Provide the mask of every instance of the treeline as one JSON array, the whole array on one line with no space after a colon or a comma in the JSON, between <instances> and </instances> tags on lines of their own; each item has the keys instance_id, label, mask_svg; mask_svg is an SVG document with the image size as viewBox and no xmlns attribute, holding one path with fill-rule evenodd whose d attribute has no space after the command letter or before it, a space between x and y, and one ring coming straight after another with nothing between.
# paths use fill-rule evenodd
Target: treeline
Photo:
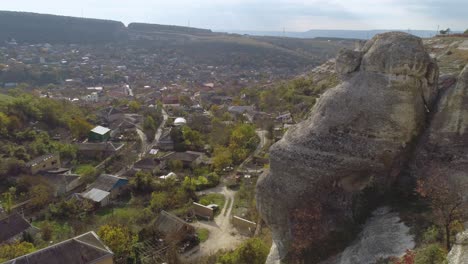
<instances>
[{"instance_id":1,"label":"treeline","mask_svg":"<svg viewBox=\"0 0 468 264\"><path fill-rule=\"evenodd\" d=\"M208 33L212 33L212 31L208 29L204 29L187 27L171 25L150 24L146 23L131 23L128 25L128 29L132 30L141 31L149 31L166 32L170 32L191 33L202 33L206 34Z\"/></svg>"},{"instance_id":2,"label":"treeline","mask_svg":"<svg viewBox=\"0 0 468 264\"><path fill-rule=\"evenodd\" d=\"M50 15L22 12L0 11L0 41L10 41L12 38L19 42L30 42L35 43L39 42L58 43L97 43L114 41L121 37L125 36L125 25L121 22L108 20L104 20L73 17Z\"/></svg>"}]
</instances>

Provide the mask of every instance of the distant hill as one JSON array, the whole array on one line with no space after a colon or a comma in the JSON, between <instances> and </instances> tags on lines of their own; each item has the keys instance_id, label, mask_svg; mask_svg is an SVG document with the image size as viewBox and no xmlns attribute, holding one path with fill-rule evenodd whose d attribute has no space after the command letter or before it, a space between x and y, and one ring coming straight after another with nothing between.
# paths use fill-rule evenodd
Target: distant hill
<instances>
[{"instance_id":1,"label":"distant hill","mask_svg":"<svg viewBox=\"0 0 468 264\"><path fill-rule=\"evenodd\" d=\"M92 19L61 16L22 12L0 11L0 41L7 41L13 39L19 42L30 42L69 43L92 43L113 41L125 35L125 26L122 22L106 20Z\"/></svg>"},{"instance_id":2,"label":"distant hill","mask_svg":"<svg viewBox=\"0 0 468 264\"><path fill-rule=\"evenodd\" d=\"M207 34L212 33L212 31L208 29L204 29L188 27L179 26L167 25L154 24L142 23L131 23L128 25L128 29L138 31L146 31L167 32L192 33L193 34Z\"/></svg>"},{"instance_id":3,"label":"distant hill","mask_svg":"<svg viewBox=\"0 0 468 264\"><path fill-rule=\"evenodd\" d=\"M392 31L399 31L408 32L419 37L427 38L432 37L437 34L435 30L398 30L394 29L390 30L380 29L375 30L311 30L304 32L292 32L270 31L251 31L231 30L227 32L239 34L246 34L254 36L279 36L299 38L315 38L319 37L324 38L337 38L360 39L369 39L378 34L387 32Z\"/></svg>"}]
</instances>

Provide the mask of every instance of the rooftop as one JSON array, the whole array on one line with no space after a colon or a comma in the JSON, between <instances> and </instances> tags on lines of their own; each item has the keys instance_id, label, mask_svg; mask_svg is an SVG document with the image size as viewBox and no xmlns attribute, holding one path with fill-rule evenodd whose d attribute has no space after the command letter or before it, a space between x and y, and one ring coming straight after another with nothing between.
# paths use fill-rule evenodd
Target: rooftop
<instances>
[{"instance_id":1,"label":"rooftop","mask_svg":"<svg viewBox=\"0 0 468 264\"><path fill-rule=\"evenodd\" d=\"M89 199L95 202L100 202L110 195L110 193L109 192L94 188L92 188L92 189L82 195L83 198Z\"/></svg>"},{"instance_id":2,"label":"rooftop","mask_svg":"<svg viewBox=\"0 0 468 264\"><path fill-rule=\"evenodd\" d=\"M90 264L106 257L112 257L113 253L99 238L93 231L81 235L37 251L14 259L6 262L3 264L61 264L65 263L70 264Z\"/></svg>"},{"instance_id":3,"label":"rooftop","mask_svg":"<svg viewBox=\"0 0 468 264\"><path fill-rule=\"evenodd\" d=\"M22 233L27 230L31 227L30 223L23 218L22 216L17 213L14 213L0 220L0 243L2 243Z\"/></svg>"},{"instance_id":4,"label":"rooftop","mask_svg":"<svg viewBox=\"0 0 468 264\"><path fill-rule=\"evenodd\" d=\"M111 129L101 126L97 126L90 131L97 134L103 135L111 131L109 130Z\"/></svg>"}]
</instances>

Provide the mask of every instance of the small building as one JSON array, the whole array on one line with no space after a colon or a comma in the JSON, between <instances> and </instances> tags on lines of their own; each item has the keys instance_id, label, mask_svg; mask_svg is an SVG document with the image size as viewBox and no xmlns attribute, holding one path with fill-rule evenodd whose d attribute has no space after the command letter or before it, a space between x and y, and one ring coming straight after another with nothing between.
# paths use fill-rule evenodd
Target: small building
<instances>
[{"instance_id":1,"label":"small building","mask_svg":"<svg viewBox=\"0 0 468 264\"><path fill-rule=\"evenodd\" d=\"M41 156L34 159L30 161L26 164L26 166L29 170L30 173L34 175L41 171L45 171L53 169L57 169L61 167L60 158L58 154L48 154Z\"/></svg>"},{"instance_id":2,"label":"small building","mask_svg":"<svg viewBox=\"0 0 468 264\"><path fill-rule=\"evenodd\" d=\"M89 141L94 142L103 142L107 141L110 137L110 132L112 131L108 128L101 126L96 126L96 127L92 129L89 133L88 138Z\"/></svg>"},{"instance_id":3,"label":"small building","mask_svg":"<svg viewBox=\"0 0 468 264\"><path fill-rule=\"evenodd\" d=\"M54 197L65 195L78 188L79 187L85 185L81 179L80 175L68 173L54 173L50 171L41 176L54 188ZM56 170L59 171L61 170Z\"/></svg>"},{"instance_id":4,"label":"small building","mask_svg":"<svg viewBox=\"0 0 468 264\"><path fill-rule=\"evenodd\" d=\"M92 189L82 194L81 193L81 197L92 201L100 207L103 207L108 205L110 201L110 192L104 191L96 188L92 188Z\"/></svg>"},{"instance_id":5,"label":"small building","mask_svg":"<svg viewBox=\"0 0 468 264\"><path fill-rule=\"evenodd\" d=\"M213 208L194 202L193 203L193 209L194 213L196 216L204 218L208 220L212 220L214 216L214 212Z\"/></svg>"},{"instance_id":6,"label":"small building","mask_svg":"<svg viewBox=\"0 0 468 264\"><path fill-rule=\"evenodd\" d=\"M165 167L165 161L152 157L149 157L141 159L134 164L133 168L138 171L142 171L146 172L153 173L157 170Z\"/></svg>"},{"instance_id":7,"label":"small building","mask_svg":"<svg viewBox=\"0 0 468 264\"><path fill-rule=\"evenodd\" d=\"M108 141L107 142L89 143L81 143L77 144L79 154L85 156L89 158L102 158L106 156L112 155L120 151L125 144L121 143L117 143Z\"/></svg>"},{"instance_id":8,"label":"small building","mask_svg":"<svg viewBox=\"0 0 468 264\"><path fill-rule=\"evenodd\" d=\"M40 230L30 224L24 217L17 213L14 213L0 220L0 244L7 243L12 243L21 239L24 233L28 233L32 235L36 234Z\"/></svg>"},{"instance_id":9,"label":"small building","mask_svg":"<svg viewBox=\"0 0 468 264\"><path fill-rule=\"evenodd\" d=\"M256 227L256 223L242 218L237 216L233 216L232 221L233 226L239 230L239 232L245 235L252 235L255 233Z\"/></svg>"},{"instance_id":10,"label":"small building","mask_svg":"<svg viewBox=\"0 0 468 264\"><path fill-rule=\"evenodd\" d=\"M106 174L101 174L87 189L88 191L93 189L93 188L108 192L110 193L110 198L112 199L118 196L123 187L129 183L128 179L119 177L117 176Z\"/></svg>"},{"instance_id":11,"label":"small building","mask_svg":"<svg viewBox=\"0 0 468 264\"><path fill-rule=\"evenodd\" d=\"M162 161L166 161L166 165L169 161L173 161L176 160L181 161L184 167L187 168L193 168L201 163L203 158L203 153L199 152L191 151L188 151L184 152L171 152L160 158Z\"/></svg>"},{"instance_id":12,"label":"small building","mask_svg":"<svg viewBox=\"0 0 468 264\"><path fill-rule=\"evenodd\" d=\"M96 233L92 231L81 235L42 249L8 261L2 264L72 264L113 264L113 258L114 254L99 238Z\"/></svg>"},{"instance_id":13,"label":"small building","mask_svg":"<svg viewBox=\"0 0 468 264\"><path fill-rule=\"evenodd\" d=\"M174 142L171 136L171 128L165 128L163 131L161 136L159 140L158 141L157 146L160 150L165 151L170 151L174 150Z\"/></svg>"},{"instance_id":14,"label":"small building","mask_svg":"<svg viewBox=\"0 0 468 264\"><path fill-rule=\"evenodd\" d=\"M183 220L176 216L163 210L158 217L155 222L155 226L156 230L166 237L170 236L173 239L177 240L176 243L182 241L195 234L195 228Z\"/></svg>"}]
</instances>

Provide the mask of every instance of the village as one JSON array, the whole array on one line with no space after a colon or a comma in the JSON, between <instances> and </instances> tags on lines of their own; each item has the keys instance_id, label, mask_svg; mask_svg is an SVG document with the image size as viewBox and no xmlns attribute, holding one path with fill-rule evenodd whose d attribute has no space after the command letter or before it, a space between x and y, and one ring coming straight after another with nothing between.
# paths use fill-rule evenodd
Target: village
<instances>
[{"instance_id":1,"label":"village","mask_svg":"<svg viewBox=\"0 0 468 264\"><path fill-rule=\"evenodd\" d=\"M82 248L90 255L113 259L123 264L128 257L144 263L172 263L171 257L187 263L197 263L202 258L221 252L232 250L254 235L268 238L269 234L257 214L254 199L254 187L258 178L268 171L267 149L294 123L291 112L263 112L257 105L248 103L248 95L229 92L227 88L218 86L222 83L215 73L218 67L206 66L206 70L191 69L201 75L207 73L205 78L197 76L197 80L207 80L198 84L191 80L170 76L174 82L164 81L166 77L154 76L158 81L147 77L144 72L108 59L104 61L73 46L69 52L48 44L22 47L9 42L2 50L15 53L16 59L4 59L3 70L12 74L19 68L30 69L38 67L40 77L51 78L48 74L59 69L74 78L66 78L62 82L32 89L28 83L6 82L3 87L7 93L33 94L28 100L39 100L76 108L84 117L71 115L73 132L60 126L47 126L47 120L30 121L22 128L40 134L46 132L51 142L56 142L68 150L47 148L25 158L15 158L20 168L6 178L11 187L3 189L0 211L0 246L28 241L35 245L35 249L14 261L19 263L53 254L64 263L71 243L90 243L101 248L100 254L94 254L95 248ZM102 237L118 231L130 241L118 241L127 247L119 251L101 241ZM36 53L38 49L48 56L31 59L27 54ZM240 83L249 81L240 77ZM88 72L93 75L84 76Z\"/></svg>"}]
</instances>

